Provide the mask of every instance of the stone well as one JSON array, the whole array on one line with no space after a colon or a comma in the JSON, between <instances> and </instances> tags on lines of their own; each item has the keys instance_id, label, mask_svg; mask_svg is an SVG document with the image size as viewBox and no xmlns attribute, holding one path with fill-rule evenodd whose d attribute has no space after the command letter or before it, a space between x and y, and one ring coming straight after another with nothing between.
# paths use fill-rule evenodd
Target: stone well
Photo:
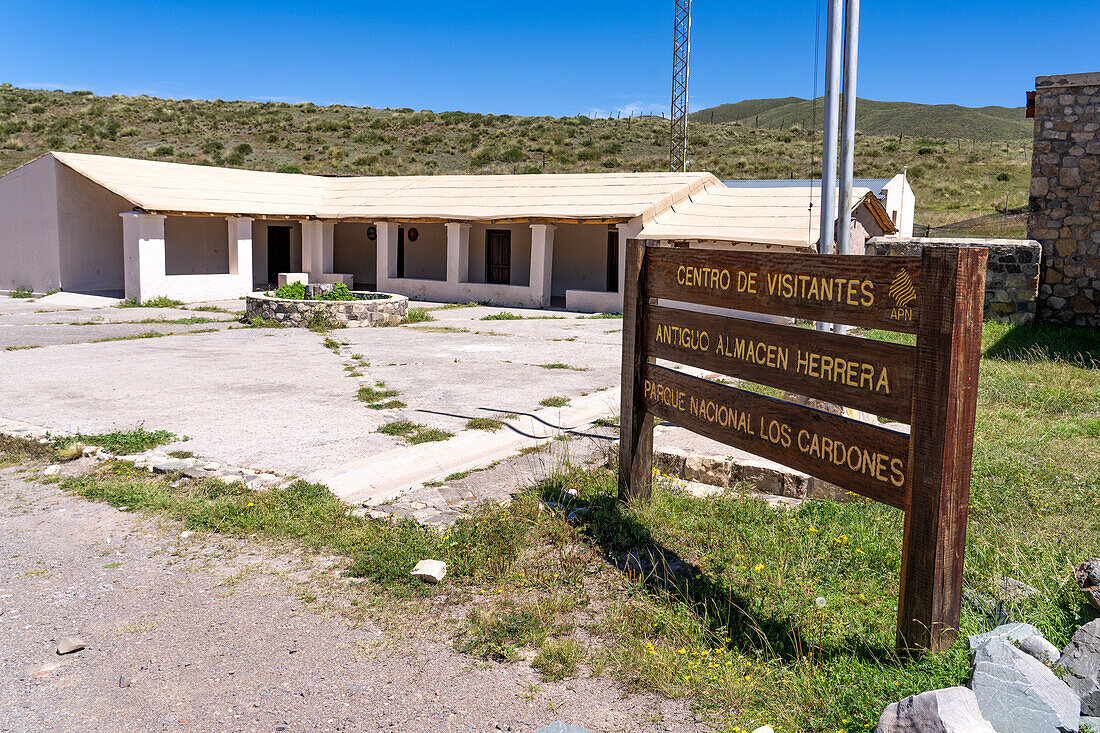
<instances>
[{"instance_id":1,"label":"stone well","mask_svg":"<svg viewBox=\"0 0 1100 733\"><path fill-rule=\"evenodd\" d=\"M408 297L398 295L353 291L358 298L354 300L299 300L279 298L260 292L255 292L247 296L245 313L248 319L263 318L291 327L308 327L313 319L320 314L326 316L338 327L359 327L397 325L404 318L408 309Z\"/></svg>"}]
</instances>

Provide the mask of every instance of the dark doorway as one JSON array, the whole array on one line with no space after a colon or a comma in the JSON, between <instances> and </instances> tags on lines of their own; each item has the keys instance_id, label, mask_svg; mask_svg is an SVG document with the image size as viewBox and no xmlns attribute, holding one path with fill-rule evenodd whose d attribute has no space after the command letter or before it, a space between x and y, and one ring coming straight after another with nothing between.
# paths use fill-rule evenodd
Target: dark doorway
<instances>
[{"instance_id":1,"label":"dark doorway","mask_svg":"<svg viewBox=\"0 0 1100 733\"><path fill-rule=\"evenodd\" d=\"M268 284L277 284L279 273L289 272L291 267L290 251L291 227L287 226L267 226L267 233L268 272L267 279Z\"/></svg>"},{"instance_id":2,"label":"dark doorway","mask_svg":"<svg viewBox=\"0 0 1100 733\"><path fill-rule=\"evenodd\" d=\"M486 282L492 284L510 284L510 230L487 230L486 235Z\"/></svg>"},{"instance_id":3,"label":"dark doorway","mask_svg":"<svg viewBox=\"0 0 1100 733\"><path fill-rule=\"evenodd\" d=\"M396 269L396 278L405 278L405 231L403 227L398 227L397 234L397 246Z\"/></svg>"},{"instance_id":4,"label":"dark doorway","mask_svg":"<svg viewBox=\"0 0 1100 733\"><path fill-rule=\"evenodd\" d=\"M608 231L607 251L606 288L606 292L618 292L619 250L619 234L618 230Z\"/></svg>"}]
</instances>

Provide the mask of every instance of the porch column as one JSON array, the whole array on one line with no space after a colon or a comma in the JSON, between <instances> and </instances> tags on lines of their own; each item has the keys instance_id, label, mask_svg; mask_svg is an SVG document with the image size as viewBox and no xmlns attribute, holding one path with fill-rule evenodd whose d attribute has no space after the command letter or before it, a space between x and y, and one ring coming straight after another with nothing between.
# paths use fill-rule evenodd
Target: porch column
<instances>
[{"instance_id":1,"label":"porch column","mask_svg":"<svg viewBox=\"0 0 1100 733\"><path fill-rule=\"evenodd\" d=\"M322 225L321 250L321 273L330 274L334 272L334 240L335 222L325 221Z\"/></svg>"},{"instance_id":2,"label":"porch column","mask_svg":"<svg viewBox=\"0 0 1100 733\"><path fill-rule=\"evenodd\" d=\"M376 274L376 288L381 291L386 289L384 285L388 280L397 276L397 231L398 227L395 222L375 222L377 235Z\"/></svg>"},{"instance_id":3,"label":"porch column","mask_svg":"<svg viewBox=\"0 0 1100 733\"><path fill-rule=\"evenodd\" d=\"M446 278L448 283L465 283L469 281L469 242L471 225L467 223L460 223L450 222L445 224L447 235L447 273Z\"/></svg>"},{"instance_id":4,"label":"porch column","mask_svg":"<svg viewBox=\"0 0 1100 733\"><path fill-rule=\"evenodd\" d=\"M626 271L627 249L627 240L631 238L637 238L641 232L641 223L639 219L632 222L622 223L616 225L618 236L618 300L621 307L624 295Z\"/></svg>"},{"instance_id":5,"label":"porch column","mask_svg":"<svg viewBox=\"0 0 1100 733\"><path fill-rule=\"evenodd\" d=\"M252 225L253 219L248 217L227 217L228 227L228 239L229 273L238 276L243 293L253 292L253 260Z\"/></svg>"},{"instance_id":6,"label":"porch column","mask_svg":"<svg viewBox=\"0 0 1100 733\"><path fill-rule=\"evenodd\" d=\"M530 276L530 288L532 297L537 307L547 307L550 303L551 291L553 247L555 226L546 224L532 224Z\"/></svg>"},{"instance_id":7,"label":"porch column","mask_svg":"<svg viewBox=\"0 0 1100 733\"><path fill-rule=\"evenodd\" d=\"M318 220L306 220L301 222L302 242L302 271L313 275L317 275L331 271L331 239L330 242L330 268L326 271L324 267L325 256L324 237L325 224Z\"/></svg>"},{"instance_id":8,"label":"porch column","mask_svg":"<svg viewBox=\"0 0 1100 733\"><path fill-rule=\"evenodd\" d=\"M158 295L168 294L164 291L166 274L165 261L165 216L138 212L124 212L120 214L123 220L124 272L124 293L126 298L142 302Z\"/></svg>"}]
</instances>

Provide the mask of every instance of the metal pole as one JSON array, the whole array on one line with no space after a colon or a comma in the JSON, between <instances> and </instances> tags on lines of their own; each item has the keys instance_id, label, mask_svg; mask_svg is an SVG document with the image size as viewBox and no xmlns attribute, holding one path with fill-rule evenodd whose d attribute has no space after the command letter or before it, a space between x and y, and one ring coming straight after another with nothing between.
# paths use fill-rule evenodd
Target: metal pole
<instances>
[{"instance_id":1,"label":"metal pole","mask_svg":"<svg viewBox=\"0 0 1100 733\"><path fill-rule=\"evenodd\" d=\"M838 113L840 86L842 0L828 0L823 150L821 184L820 229L818 250L822 255L834 252L834 226L836 219L836 201L835 197L837 166ZM828 323L818 322L817 329L821 331L831 330Z\"/></svg>"},{"instance_id":2,"label":"metal pole","mask_svg":"<svg viewBox=\"0 0 1100 733\"><path fill-rule=\"evenodd\" d=\"M836 254L844 255L851 254L850 239L851 241L854 155L854 139L856 119L857 95L856 91L858 48L859 14L859 0L846 0L844 39L844 73L842 114L843 122L840 143L840 174ZM838 333L848 333L848 327L837 323L833 329Z\"/></svg>"},{"instance_id":3,"label":"metal pole","mask_svg":"<svg viewBox=\"0 0 1100 733\"><path fill-rule=\"evenodd\" d=\"M859 0L846 0L843 103L843 124L840 141L840 175L838 213L837 254L850 254L851 220L854 157L854 139L857 101L856 94L859 12Z\"/></svg>"},{"instance_id":4,"label":"metal pole","mask_svg":"<svg viewBox=\"0 0 1100 733\"><path fill-rule=\"evenodd\" d=\"M825 94L823 154L822 159L820 236L818 249L821 254L833 253L834 249L834 227L836 219L836 204L835 195L837 171L837 139L839 131L839 120L838 113L840 89L842 41L841 26L842 0L828 0Z\"/></svg>"}]
</instances>

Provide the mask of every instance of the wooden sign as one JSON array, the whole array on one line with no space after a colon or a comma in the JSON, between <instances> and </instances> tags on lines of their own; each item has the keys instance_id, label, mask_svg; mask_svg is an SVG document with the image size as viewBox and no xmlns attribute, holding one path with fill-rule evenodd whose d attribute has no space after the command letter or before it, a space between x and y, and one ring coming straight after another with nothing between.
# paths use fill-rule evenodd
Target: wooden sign
<instances>
[{"instance_id":1,"label":"wooden sign","mask_svg":"<svg viewBox=\"0 0 1100 733\"><path fill-rule=\"evenodd\" d=\"M959 618L987 251L979 247L926 247L920 257L837 256L759 253L657 247L655 242L629 241L624 309L619 490L623 501L647 500L651 492L653 417L831 482L845 489L905 511L897 644L900 651L943 650L956 639ZM804 406L656 364L658 359L844 406L911 425L908 433ZM916 334L916 346L824 332L743 317L750 313L791 317Z\"/></svg>"}]
</instances>

